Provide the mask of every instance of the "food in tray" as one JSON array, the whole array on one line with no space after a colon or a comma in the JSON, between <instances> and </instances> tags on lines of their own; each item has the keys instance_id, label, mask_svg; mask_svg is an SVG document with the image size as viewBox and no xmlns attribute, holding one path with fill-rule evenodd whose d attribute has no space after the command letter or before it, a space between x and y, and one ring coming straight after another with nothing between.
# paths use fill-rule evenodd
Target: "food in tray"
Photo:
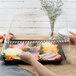
<instances>
[{"instance_id":1,"label":"food in tray","mask_svg":"<svg viewBox=\"0 0 76 76\"><path fill-rule=\"evenodd\" d=\"M9 39L13 38L13 34L10 33L10 35L9 33L7 39ZM4 40L6 36L6 35L5 33L3 36Z\"/></svg>"},{"instance_id":2,"label":"food in tray","mask_svg":"<svg viewBox=\"0 0 76 76\"><path fill-rule=\"evenodd\" d=\"M6 37L6 34L2 34L1 36L0 34L0 42L3 42ZM9 33L7 39L12 39L13 38L13 34L10 33L10 35Z\"/></svg>"},{"instance_id":3,"label":"food in tray","mask_svg":"<svg viewBox=\"0 0 76 76\"><path fill-rule=\"evenodd\" d=\"M27 43L26 49L27 48L29 48L29 51L32 53L36 52L40 50L40 44L38 43Z\"/></svg>"},{"instance_id":4,"label":"food in tray","mask_svg":"<svg viewBox=\"0 0 76 76\"><path fill-rule=\"evenodd\" d=\"M17 56L15 56L23 51L17 48L8 48L5 50L4 51L6 59L10 59L12 57L14 59L21 59Z\"/></svg>"},{"instance_id":5,"label":"food in tray","mask_svg":"<svg viewBox=\"0 0 76 76\"><path fill-rule=\"evenodd\" d=\"M8 47L13 48L17 48L22 50L23 52L26 48L26 44L28 43L22 43L24 42L20 43L16 45L11 45Z\"/></svg>"},{"instance_id":6,"label":"food in tray","mask_svg":"<svg viewBox=\"0 0 76 76\"><path fill-rule=\"evenodd\" d=\"M55 53L58 53L59 49L58 49L56 44L54 42L50 43L51 42L47 43L42 43L43 49L41 49L45 52L49 51L50 50Z\"/></svg>"},{"instance_id":7,"label":"food in tray","mask_svg":"<svg viewBox=\"0 0 76 76\"><path fill-rule=\"evenodd\" d=\"M57 54L59 53L56 53L49 51L44 54L38 56L40 60L55 60L57 58L61 58L62 60L61 55Z\"/></svg>"},{"instance_id":8,"label":"food in tray","mask_svg":"<svg viewBox=\"0 0 76 76\"><path fill-rule=\"evenodd\" d=\"M20 42L22 43L11 45L9 45L9 49L8 47L4 52L5 54L4 58L5 56L5 60L12 60L12 59L13 58L13 61L15 59L21 59L15 55L22 52L22 51L26 52L30 52L34 55L37 60L62 60L62 58L60 54L59 55L59 50L57 44L53 42L43 42L39 43L29 42L23 43L25 42ZM10 57L12 57L11 59Z\"/></svg>"}]
</instances>

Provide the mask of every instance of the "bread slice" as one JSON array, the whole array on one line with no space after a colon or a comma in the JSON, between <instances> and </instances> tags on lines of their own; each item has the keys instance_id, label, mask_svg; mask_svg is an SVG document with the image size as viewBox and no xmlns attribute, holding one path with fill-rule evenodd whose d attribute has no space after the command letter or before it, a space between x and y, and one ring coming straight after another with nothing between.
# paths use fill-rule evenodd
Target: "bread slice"
<instances>
[{"instance_id":1,"label":"bread slice","mask_svg":"<svg viewBox=\"0 0 76 76\"><path fill-rule=\"evenodd\" d=\"M23 51L17 48L6 48L8 49L4 50L5 56L9 57L13 57L15 59L21 59L17 56L15 56Z\"/></svg>"}]
</instances>

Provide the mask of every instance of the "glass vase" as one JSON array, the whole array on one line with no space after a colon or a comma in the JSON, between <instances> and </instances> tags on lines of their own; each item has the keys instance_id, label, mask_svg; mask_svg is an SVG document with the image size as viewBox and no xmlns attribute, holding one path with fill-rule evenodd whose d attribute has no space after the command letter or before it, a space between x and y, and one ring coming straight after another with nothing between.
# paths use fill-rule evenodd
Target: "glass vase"
<instances>
[{"instance_id":1,"label":"glass vase","mask_svg":"<svg viewBox=\"0 0 76 76\"><path fill-rule=\"evenodd\" d=\"M49 19L50 23L50 40L56 40L58 38L56 33L54 32L55 26L55 21L57 20L53 20Z\"/></svg>"}]
</instances>

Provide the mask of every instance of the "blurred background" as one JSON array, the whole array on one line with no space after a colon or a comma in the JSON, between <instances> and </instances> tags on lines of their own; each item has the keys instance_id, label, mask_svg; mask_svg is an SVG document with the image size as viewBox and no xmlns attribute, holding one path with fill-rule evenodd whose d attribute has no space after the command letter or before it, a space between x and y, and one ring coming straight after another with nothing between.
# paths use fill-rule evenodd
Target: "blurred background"
<instances>
[{"instance_id":1,"label":"blurred background","mask_svg":"<svg viewBox=\"0 0 76 76\"><path fill-rule=\"evenodd\" d=\"M49 20L47 16L43 10L41 8L40 0L0 0L0 30L8 31L7 30L10 24L12 25L12 27L12 29L10 29L12 33L16 34L20 35L18 34L25 35L49 35L50 33L50 25ZM63 31L65 32L65 29L68 28L69 25L69 29L73 30L75 33L76 27L76 0L62 0L64 5L63 5L62 9L62 13L58 18L56 21L55 26L55 30L57 33ZM12 22L12 24L11 23L11 18L13 19ZM13 18L12 17L13 15Z\"/></svg>"}]
</instances>

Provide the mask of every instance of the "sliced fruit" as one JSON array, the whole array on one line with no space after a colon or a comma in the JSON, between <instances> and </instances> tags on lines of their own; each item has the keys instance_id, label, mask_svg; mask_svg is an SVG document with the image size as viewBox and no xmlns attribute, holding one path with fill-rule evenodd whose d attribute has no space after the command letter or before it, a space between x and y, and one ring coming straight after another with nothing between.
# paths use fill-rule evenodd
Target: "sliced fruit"
<instances>
[{"instance_id":1,"label":"sliced fruit","mask_svg":"<svg viewBox=\"0 0 76 76\"><path fill-rule=\"evenodd\" d=\"M55 53L59 53L57 52L59 51L57 47L51 46L47 46L49 47L45 47L42 49L44 52L51 51Z\"/></svg>"},{"instance_id":2,"label":"sliced fruit","mask_svg":"<svg viewBox=\"0 0 76 76\"><path fill-rule=\"evenodd\" d=\"M12 57L10 57L9 60L14 60L14 58Z\"/></svg>"},{"instance_id":3,"label":"sliced fruit","mask_svg":"<svg viewBox=\"0 0 76 76\"><path fill-rule=\"evenodd\" d=\"M9 34L8 35L7 39L10 39L14 36L10 34ZM6 35L5 33L3 36L4 40L6 36Z\"/></svg>"},{"instance_id":4,"label":"sliced fruit","mask_svg":"<svg viewBox=\"0 0 76 76\"><path fill-rule=\"evenodd\" d=\"M7 38L8 39L10 39L14 36L9 34Z\"/></svg>"},{"instance_id":5,"label":"sliced fruit","mask_svg":"<svg viewBox=\"0 0 76 76\"><path fill-rule=\"evenodd\" d=\"M10 59L5 59L7 61Z\"/></svg>"},{"instance_id":6,"label":"sliced fruit","mask_svg":"<svg viewBox=\"0 0 76 76\"><path fill-rule=\"evenodd\" d=\"M5 59L7 61L14 60L14 58L13 57L10 57Z\"/></svg>"},{"instance_id":7,"label":"sliced fruit","mask_svg":"<svg viewBox=\"0 0 76 76\"><path fill-rule=\"evenodd\" d=\"M55 60L62 60L62 58L60 56L59 58L55 58Z\"/></svg>"},{"instance_id":8,"label":"sliced fruit","mask_svg":"<svg viewBox=\"0 0 76 76\"><path fill-rule=\"evenodd\" d=\"M0 36L0 40L1 39L4 37Z\"/></svg>"}]
</instances>

